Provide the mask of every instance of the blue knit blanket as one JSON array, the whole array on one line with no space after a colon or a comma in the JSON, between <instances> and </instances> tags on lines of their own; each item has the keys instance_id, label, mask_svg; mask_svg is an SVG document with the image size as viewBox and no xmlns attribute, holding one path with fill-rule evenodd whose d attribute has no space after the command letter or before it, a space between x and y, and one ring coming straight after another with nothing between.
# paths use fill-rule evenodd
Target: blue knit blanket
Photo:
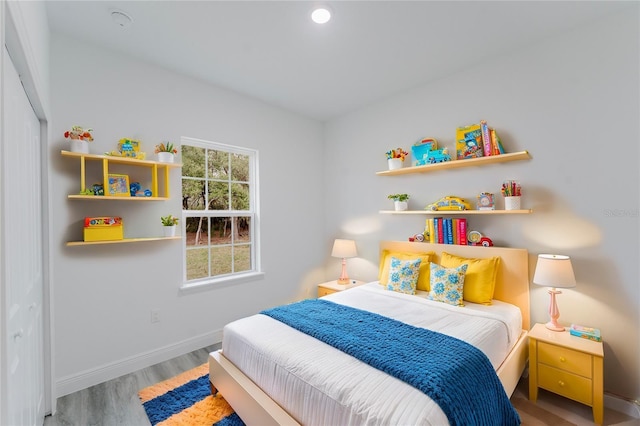
<instances>
[{"instance_id":1,"label":"blue knit blanket","mask_svg":"<svg viewBox=\"0 0 640 426\"><path fill-rule=\"evenodd\" d=\"M433 331L417 327L374 313L342 305L322 299L310 299L266 310L262 313L328 344L380 370L401 380L422 391L437 403L446 415L451 425L492 425L501 426L520 425L520 420L489 360L483 352L464 341Z\"/></svg>"}]
</instances>

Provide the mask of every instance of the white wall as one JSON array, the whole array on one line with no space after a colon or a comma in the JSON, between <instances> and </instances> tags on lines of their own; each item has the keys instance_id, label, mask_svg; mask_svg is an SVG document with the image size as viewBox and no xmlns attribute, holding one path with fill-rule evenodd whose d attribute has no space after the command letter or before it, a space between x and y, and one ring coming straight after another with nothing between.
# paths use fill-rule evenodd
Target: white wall
<instances>
[{"instance_id":1,"label":"white wall","mask_svg":"<svg viewBox=\"0 0 640 426\"><path fill-rule=\"evenodd\" d=\"M56 353L57 393L62 395L194 349L219 342L224 324L265 308L315 294L315 284L324 280L322 261L325 255L322 185L322 124L231 92L62 36L53 36L51 56L53 115L50 180L55 183L52 192L55 251L53 261ZM79 191L79 161L59 156L60 149L69 149L62 133L75 124L95 128L92 153L114 150L121 137L140 138L147 153L152 154L155 144L164 140L177 142L184 136L258 149L261 206L263 279L243 284L184 294L178 291L182 276L181 243L167 241L117 245L65 247L66 240L82 240L82 220L85 216L118 215L123 217L126 235L131 237L161 235L159 216L180 213L181 201L178 196L167 202L120 202L67 200L67 195ZM173 194L180 192L179 171L172 174ZM151 324L149 317L152 309L160 309L160 323Z\"/></svg>"},{"instance_id":2,"label":"white wall","mask_svg":"<svg viewBox=\"0 0 640 426\"><path fill-rule=\"evenodd\" d=\"M498 58L489 58L476 66L327 123L325 173L327 233L354 237L361 257L349 261L350 276L366 280L377 279L378 241L385 239L403 240L423 229L426 216L379 215L377 211L393 209L386 195L403 191L411 194L410 209L419 209L446 194L472 198L482 191L498 193L504 179L518 179L524 187L523 207L535 209L532 215L480 217L470 218L470 227L491 236L496 245L528 248L532 275L537 254L547 252L571 255L578 286L558 296L562 324L578 323L601 328L605 343L605 390L635 399L640 395L639 337L640 333L638 264L639 206L639 52L638 5L629 13L597 22ZM385 152L398 146L408 150L413 143L428 135L454 151L455 128L484 119L499 132L507 152L530 150L533 160L489 166L392 177L375 176L375 172L386 169ZM548 299L546 289L531 285L532 322L547 322Z\"/></svg>"}]
</instances>

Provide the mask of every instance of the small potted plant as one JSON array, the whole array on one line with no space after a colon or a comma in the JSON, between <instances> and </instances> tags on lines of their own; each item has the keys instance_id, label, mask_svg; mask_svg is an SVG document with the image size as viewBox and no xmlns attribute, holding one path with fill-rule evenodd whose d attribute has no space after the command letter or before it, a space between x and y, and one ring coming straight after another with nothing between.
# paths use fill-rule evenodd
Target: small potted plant
<instances>
[{"instance_id":1,"label":"small potted plant","mask_svg":"<svg viewBox=\"0 0 640 426\"><path fill-rule=\"evenodd\" d=\"M404 193L401 194L394 194L388 195L388 199L394 201L394 207L396 211L402 211L407 210L408 206L407 200L411 197L408 194Z\"/></svg>"},{"instance_id":2,"label":"small potted plant","mask_svg":"<svg viewBox=\"0 0 640 426\"><path fill-rule=\"evenodd\" d=\"M155 146L155 152L158 157L158 161L168 163L174 163L174 154L177 154L178 152L173 143L169 142L164 142Z\"/></svg>"},{"instance_id":3,"label":"small potted plant","mask_svg":"<svg viewBox=\"0 0 640 426\"><path fill-rule=\"evenodd\" d=\"M171 237L175 236L176 225L178 224L179 218L172 215L168 215L161 218L161 222L163 226L164 232L164 237Z\"/></svg>"},{"instance_id":4,"label":"small potted plant","mask_svg":"<svg viewBox=\"0 0 640 426\"><path fill-rule=\"evenodd\" d=\"M398 169L403 167L404 158L409 154L401 148L397 148L386 152L386 154L388 161L388 166L389 170L393 170Z\"/></svg>"},{"instance_id":5,"label":"small potted plant","mask_svg":"<svg viewBox=\"0 0 640 426\"><path fill-rule=\"evenodd\" d=\"M93 137L91 133L94 130L90 128L86 129L80 126L72 126L71 130L69 130L64 133L64 137L70 139L70 152L89 153L89 149L88 142L93 141Z\"/></svg>"}]
</instances>

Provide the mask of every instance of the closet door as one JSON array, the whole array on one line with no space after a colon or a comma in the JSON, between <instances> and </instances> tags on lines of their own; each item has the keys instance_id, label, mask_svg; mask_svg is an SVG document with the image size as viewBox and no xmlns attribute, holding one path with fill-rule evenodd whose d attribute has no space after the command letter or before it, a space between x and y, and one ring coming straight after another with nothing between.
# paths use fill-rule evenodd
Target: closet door
<instances>
[{"instance_id":1,"label":"closet door","mask_svg":"<svg viewBox=\"0 0 640 426\"><path fill-rule=\"evenodd\" d=\"M43 257L40 150L40 124L24 90L17 72L5 48L3 48L3 71L4 86L2 131L4 143L0 150L0 273L3 296L1 309L4 343L2 373L5 383L2 390L2 424L15 425L43 425L44 418L43 305Z\"/></svg>"}]
</instances>

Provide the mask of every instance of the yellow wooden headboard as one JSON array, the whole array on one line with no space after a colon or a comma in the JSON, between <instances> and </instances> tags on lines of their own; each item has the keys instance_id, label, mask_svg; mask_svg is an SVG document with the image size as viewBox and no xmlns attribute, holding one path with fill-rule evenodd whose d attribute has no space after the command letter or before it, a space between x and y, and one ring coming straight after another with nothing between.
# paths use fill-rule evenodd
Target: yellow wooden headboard
<instances>
[{"instance_id":1,"label":"yellow wooden headboard","mask_svg":"<svg viewBox=\"0 0 640 426\"><path fill-rule=\"evenodd\" d=\"M450 245L397 241L381 241L379 250L390 250L414 253L427 252L434 252L438 255L435 263L439 262L441 253L445 252L466 258L481 258L500 257L501 260L497 276L494 298L518 306L522 312L523 322L523 329L530 330L529 274L528 269L528 253L527 249L514 248Z\"/></svg>"}]
</instances>

